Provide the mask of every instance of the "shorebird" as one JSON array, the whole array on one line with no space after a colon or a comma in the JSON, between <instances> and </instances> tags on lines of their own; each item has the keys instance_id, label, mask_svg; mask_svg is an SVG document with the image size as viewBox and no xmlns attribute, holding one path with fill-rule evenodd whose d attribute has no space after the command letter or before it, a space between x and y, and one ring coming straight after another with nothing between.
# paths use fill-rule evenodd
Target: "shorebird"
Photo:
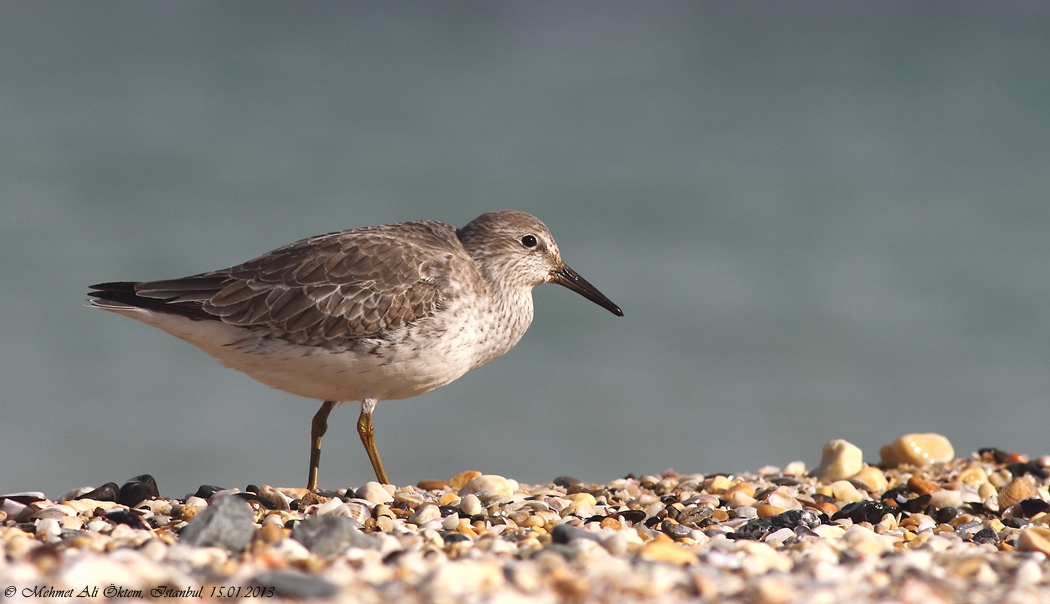
<instances>
[{"instance_id":1,"label":"shorebird","mask_svg":"<svg viewBox=\"0 0 1050 604\"><path fill-rule=\"evenodd\" d=\"M622 317L621 309L563 262L558 247L547 227L539 219L520 211L504 210L483 214L460 229L437 221L417 221L346 230L300 240L233 267L172 280L104 283L90 286L90 305L152 325L203 350L225 366L242 371L258 381L288 393L324 401L312 420L308 489L316 490L321 446L330 411L341 402L361 401L357 429L379 482L389 483L375 444L372 414L378 401L403 399L432 391L506 353L520 340L533 319L532 288L543 283L558 283Z\"/></svg>"}]
</instances>

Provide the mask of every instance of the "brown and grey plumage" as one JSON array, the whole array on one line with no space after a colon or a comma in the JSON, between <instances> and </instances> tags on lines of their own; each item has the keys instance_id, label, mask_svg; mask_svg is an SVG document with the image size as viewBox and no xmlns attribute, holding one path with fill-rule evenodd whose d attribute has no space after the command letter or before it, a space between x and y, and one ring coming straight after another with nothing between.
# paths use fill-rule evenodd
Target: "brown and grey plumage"
<instances>
[{"instance_id":1,"label":"brown and grey plumage","mask_svg":"<svg viewBox=\"0 0 1050 604\"><path fill-rule=\"evenodd\" d=\"M362 401L358 430L379 481L388 482L374 443L371 415L377 401L407 398L438 388L510 350L524 334L533 317L531 289L540 283L557 282L622 317L622 310L562 262L558 247L544 224L528 213L506 210L486 213L460 229L435 221L418 221L349 230L304 239L230 268L173 280L105 283L92 286L90 304L159 328L204 350L224 365L239 370L264 383L287 392L324 401L312 422L309 489L316 488L320 449L330 410L339 402Z\"/></svg>"}]
</instances>

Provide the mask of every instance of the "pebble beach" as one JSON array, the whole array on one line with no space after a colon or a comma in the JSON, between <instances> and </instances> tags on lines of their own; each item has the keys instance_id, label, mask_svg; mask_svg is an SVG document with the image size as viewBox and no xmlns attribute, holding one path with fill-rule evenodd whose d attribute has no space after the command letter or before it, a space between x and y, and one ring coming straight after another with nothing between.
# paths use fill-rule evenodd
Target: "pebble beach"
<instances>
[{"instance_id":1,"label":"pebble beach","mask_svg":"<svg viewBox=\"0 0 1050 604\"><path fill-rule=\"evenodd\" d=\"M945 436L909 433L878 451L878 464L865 464L866 453L842 439L827 443L816 469L797 461L738 474L685 474L672 471L591 484L564 475L547 484L525 485L507 477L468 471L449 478L402 486L371 483L333 491L251 485L237 489L206 485L179 498L161 497L155 480L146 474L123 482L79 488L54 497L35 492L0 495L0 587L5 601L230 600L445 603L589 602L914 603L1050 602L1050 458L991 448L958 456Z\"/></svg>"}]
</instances>

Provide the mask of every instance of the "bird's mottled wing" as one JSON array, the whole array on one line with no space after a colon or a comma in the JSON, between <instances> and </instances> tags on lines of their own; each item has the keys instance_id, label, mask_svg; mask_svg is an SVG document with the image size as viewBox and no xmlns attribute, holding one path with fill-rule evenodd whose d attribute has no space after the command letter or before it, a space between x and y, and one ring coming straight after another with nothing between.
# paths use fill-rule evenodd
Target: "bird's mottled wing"
<instances>
[{"instance_id":1,"label":"bird's mottled wing","mask_svg":"<svg viewBox=\"0 0 1050 604\"><path fill-rule=\"evenodd\" d=\"M454 228L439 222L421 221L334 233L299 241L232 268L176 280L141 283L136 286L137 296L164 300L167 308L186 306L187 315L201 310L229 324L279 330L307 340L373 337L398 329L438 309L452 292L448 285L455 264L469 259L458 243Z\"/></svg>"}]
</instances>

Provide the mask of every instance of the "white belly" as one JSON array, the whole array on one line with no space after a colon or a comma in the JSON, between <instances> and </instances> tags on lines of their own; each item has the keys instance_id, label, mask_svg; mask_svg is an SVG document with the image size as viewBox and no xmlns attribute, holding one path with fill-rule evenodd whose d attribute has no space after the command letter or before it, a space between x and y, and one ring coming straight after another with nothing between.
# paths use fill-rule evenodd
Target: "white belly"
<instances>
[{"instance_id":1,"label":"white belly","mask_svg":"<svg viewBox=\"0 0 1050 604\"><path fill-rule=\"evenodd\" d=\"M365 339L341 346L316 347L291 343L260 330L250 330L215 321L204 321L141 309L108 309L156 327L198 347L227 367L238 370L265 384L290 393L318 400L357 401L367 398L394 400L415 396L445 385L494 357L480 359L477 348L478 338L470 320L457 322L424 338L413 332L396 334L390 339ZM512 342L500 354L512 347Z\"/></svg>"}]
</instances>

